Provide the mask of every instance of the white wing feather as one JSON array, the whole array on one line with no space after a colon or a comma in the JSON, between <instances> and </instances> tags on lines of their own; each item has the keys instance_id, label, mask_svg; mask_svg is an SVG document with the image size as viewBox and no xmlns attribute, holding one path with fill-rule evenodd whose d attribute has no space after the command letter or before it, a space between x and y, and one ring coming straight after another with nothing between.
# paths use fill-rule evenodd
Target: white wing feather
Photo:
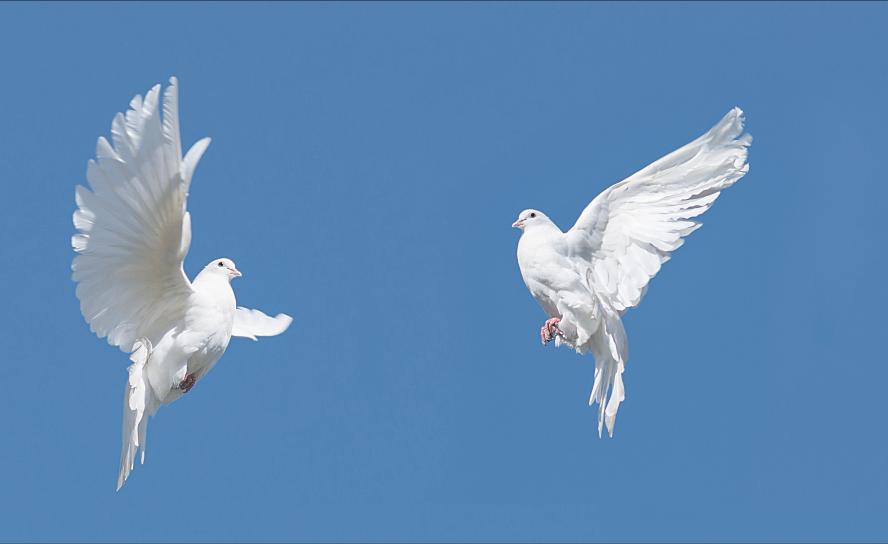
<instances>
[{"instance_id":1,"label":"white wing feather","mask_svg":"<svg viewBox=\"0 0 888 544\"><path fill-rule=\"evenodd\" d=\"M599 403L599 436L605 424L612 436L618 408L625 397L622 375L628 355L626 338L619 315L640 302L650 281L673 251L682 245L684 238L701 225L694 219L708 210L721 192L748 172L747 151L752 139L748 134L741 136L743 125L742 111L735 107L716 125L701 137L658 160L635 174L603 191L584 210L575 224L565 235L569 261L601 304L602 325L586 324L588 342L571 344L580 352L593 351L596 359L595 379L589 403Z\"/></svg>"},{"instance_id":2,"label":"white wing feather","mask_svg":"<svg viewBox=\"0 0 888 544\"><path fill-rule=\"evenodd\" d=\"M292 322L292 318L286 314L280 313L273 318L258 310L238 307L235 314L232 332L232 336L249 338L253 340L257 340L256 336L274 336L280 334L286 330Z\"/></svg>"},{"instance_id":3,"label":"white wing feather","mask_svg":"<svg viewBox=\"0 0 888 544\"><path fill-rule=\"evenodd\" d=\"M566 233L571 256L592 290L619 312L639 304L649 282L674 250L682 245L683 239L701 225L694 219L709 208L723 190L734 183L748 172L747 149L751 142L749 134L740 136L743 129L742 111L735 107L716 125L701 137L658 160L635 174L603 191L584 210L571 230Z\"/></svg>"},{"instance_id":4,"label":"white wing feather","mask_svg":"<svg viewBox=\"0 0 888 544\"><path fill-rule=\"evenodd\" d=\"M73 219L77 233L72 238L73 249L79 254L73 260L72 271L83 316L97 335L126 352L132 352L124 398L123 441L117 487L121 487L132 469L139 449L143 462L148 418L155 412L160 402L149 383L150 359L162 336L183 321L192 287L183 270L183 261L189 249L191 237L190 217L186 209L188 189L196 165L209 143L209 139L200 140L182 158L179 128L177 81L171 77L160 112L160 85L153 87L144 97L134 97L126 114L116 114L112 124L112 146L104 137L97 140L96 160L89 160L87 171L88 187L76 186L76 207Z\"/></svg>"},{"instance_id":5,"label":"white wing feather","mask_svg":"<svg viewBox=\"0 0 888 544\"><path fill-rule=\"evenodd\" d=\"M78 253L71 266L82 313L94 333L130 353L139 337L156 344L165 331L182 319L191 286L181 267L191 240L190 218L186 208L187 193L195 166L209 143L209 139L200 140L182 159L179 129L177 81L172 77L165 93L162 120L159 105L160 85L153 87L143 99L137 95L131 102L126 115L118 114L112 122L112 147L103 136L97 141L96 160L89 161L87 173L90 189L79 185L76 190L77 209L73 219L78 233L72 237L73 248Z\"/></svg>"}]
</instances>

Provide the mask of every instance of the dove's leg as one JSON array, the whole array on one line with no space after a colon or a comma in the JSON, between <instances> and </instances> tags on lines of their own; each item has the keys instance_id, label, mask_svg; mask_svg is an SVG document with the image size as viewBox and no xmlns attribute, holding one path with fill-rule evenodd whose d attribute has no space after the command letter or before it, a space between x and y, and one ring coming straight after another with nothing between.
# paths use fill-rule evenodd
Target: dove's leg
<instances>
[{"instance_id":1,"label":"dove's leg","mask_svg":"<svg viewBox=\"0 0 888 544\"><path fill-rule=\"evenodd\" d=\"M563 333L558 326L560 322L560 318L549 318L540 329L540 336L542 344L546 344L551 341L557 336L563 336Z\"/></svg>"},{"instance_id":2,"label":"dove's leg","mask_svg":"<svg viewBox=\"0 0 888 544\"><path fill-rule=\"evenodd\" d=\"M197 378L195 373L190 373L181 381L178 387L185 393L189 392L196 382Z\"/></svg>"}]
</instances>

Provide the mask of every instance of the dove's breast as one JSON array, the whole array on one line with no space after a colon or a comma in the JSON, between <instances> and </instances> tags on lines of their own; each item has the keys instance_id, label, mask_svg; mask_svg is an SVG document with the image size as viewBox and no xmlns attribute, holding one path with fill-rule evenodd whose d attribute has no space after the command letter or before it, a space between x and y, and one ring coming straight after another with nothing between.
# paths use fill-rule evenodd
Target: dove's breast
<instances>
[{"instance_id":1,"label":"dove's breast","mask_svg":"<svg viewBox=\"0 0 888 544\"><path fill-rule=\"evenodd\" d=\"M227 279L222 281L194 282L195 289L186 316L186 328L199 334L202 338L201 345L188 361L188 373L196 372L200 378L215 364L225 351L230 341L236 307L236 299Z\"/></svg>"},{"instance_id":2,"label":"dove's breast","mask_svg":"<svg viewBox=\"0 0 888 544\"><path fill-rule=\"evenodd\" d=\"M519 241L517 255L520 269L523 277L529 289L534 293L536 285L541 285L549 289L558 290L572 287L576 281L577 277L572 264L566 254L566 245L561 232L556 229L553 233L548 231L538 232L530 231L523 234Z\"/></svg>"},{"instance_id":3,"label":"dove's breast","mask_svg":"<svg viewBox=\"0 0 888 544\"><path fill-rule=\"evenodd\" d=\"M584 296L588 294L581 277L577 274L575 265L567 255L567 248L563 232L553 229L526 231L519 241L517 255L522 278L532 295L551 317L561 317L557 306L565 296L573 297L577 294Z\"/></svg>"}]
</instances>

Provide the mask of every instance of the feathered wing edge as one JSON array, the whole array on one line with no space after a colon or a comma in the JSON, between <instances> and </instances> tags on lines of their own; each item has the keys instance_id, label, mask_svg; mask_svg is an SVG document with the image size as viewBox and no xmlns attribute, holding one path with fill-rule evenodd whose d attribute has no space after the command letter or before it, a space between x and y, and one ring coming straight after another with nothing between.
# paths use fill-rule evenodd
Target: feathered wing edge
<instances>
[{"instance_id":1,"label":"feathered wing edge","mask_svg":"<svg viewBox=\"0 0 888 544\"><path fill-rule=\"evenodd\" d=\"M697 217L709 209L724 189L732 185L748 172L747 149L751 142L751 136L743 134L743 113L739 108L733 108L713 127L697 139L657 160L633 175L603 191L585 208L572 229L566 233L580 272L590 269L593 273L586 278L605 302L621 312L640 303L650 281L689 234L701 226Z\"/></svg>"},{"instance_id":2,"label":"feathered wing edge","mask_svg":"<svg viewBox=\"0 0 888 544\"><path fill-rule=\"evenodd\" d=\"M259 310L242 307L237 307L235 315L232 330L232 336L249 338L256 341L258 336L275 336L281 334L289 327L292 322L292 317L282 313L277 314L275 317L271 317Z\"/></svg>"},{"instance_id":3,"label":"feathered wing edge","mask_svg":"<svg viewBox=\"0 0 888 544\"><path fill-rule=\"evenodd\" d=\"M181 266L191 241L190 216L186 210L187 191L196 165L209 143L207 138L197 141L182 159L178 114L178 84L174 76L163 94L162 121L159 113L160 85L155 85L144 97L137 95L131 100L128 111L115 116L112 125L112 144L102 137L97 140L96 159L89 161L87 171L89 188L77 185L75 195L77 206L73 219L77 232L72 238L73 249L78 253L72 263L72 275L83 314L93 332L129 354L139 336L156 340L166 331L163 322L180 311L191 286Z\"/></svg>"}]
</instances>

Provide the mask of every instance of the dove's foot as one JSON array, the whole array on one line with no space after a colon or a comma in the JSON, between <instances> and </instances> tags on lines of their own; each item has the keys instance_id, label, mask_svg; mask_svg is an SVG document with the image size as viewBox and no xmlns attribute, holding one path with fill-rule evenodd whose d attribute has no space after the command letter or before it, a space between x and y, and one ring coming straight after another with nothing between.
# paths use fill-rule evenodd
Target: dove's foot
<instances>
[{"instance_id":1,"label":"dove's foot","mask_svg":"<svg viewBox=\"0 0 888 544\"><path fill-rule=\"evenodd\" d=\"M542 344L546 344L555 339L556 336L564 336L558 325L560 322L560 318L549 318L540 329L540 336Z\"/></svg>"},{"instance_id":2,"label":"dove's foot","mask_svg":"<svg viewBox=\"0 0 888 544\"><path fill-rule=\"evenodd\" d=\"M189 392L196 382L197 376L193 373L186 375L184 380L181 381L178 387L181 390L186 393Z\"/></svg>"}]
</instances>

